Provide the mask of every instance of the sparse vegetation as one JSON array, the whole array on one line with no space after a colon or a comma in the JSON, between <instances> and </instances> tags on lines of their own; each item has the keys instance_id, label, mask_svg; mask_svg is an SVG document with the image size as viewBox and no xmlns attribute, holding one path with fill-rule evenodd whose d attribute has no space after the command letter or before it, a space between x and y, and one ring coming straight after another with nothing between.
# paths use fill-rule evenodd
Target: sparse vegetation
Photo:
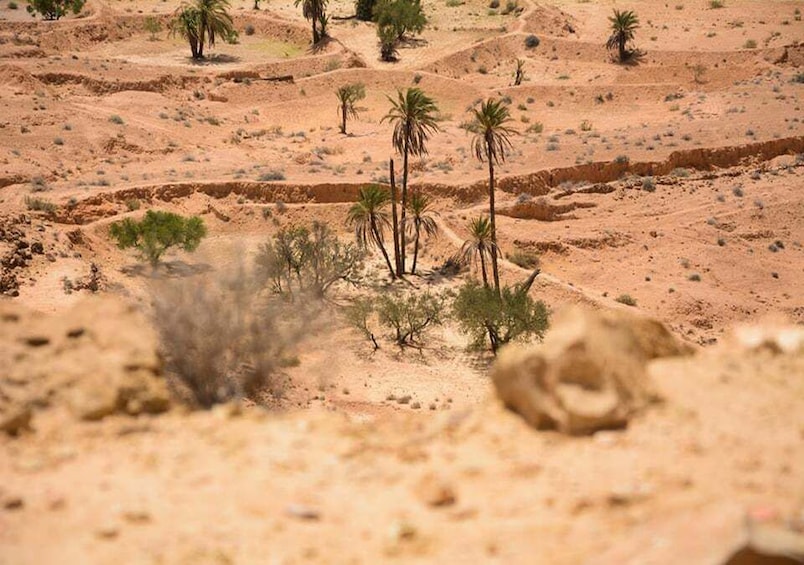
<instances>
[{"instance_id":1,"label":"sparse vegetation","mask_svg":"<svg viewBox=\"0 0 804 565\"><path fill-rule=\"evenodd\" d=\"M636 306L637 302L635 298L628 294L620 294L615 300L615 301L628 306Z\"/></svg>"},{"instance_id":2,"label":"sparse vegetation","mask_svg":"<svg viewBox=\"0 0 804 565\"><path fill-rule=\"evenodd\" d=\"M27 196L25 198L25 203L27 208L32 211L40 211L50 215L54 214L58 207L53 203L44 199Z\"/></svg>"},{"instance_id":3,"label":"sparse vegetation","mask_svg":"<svg viewBox=\"0 0 804 565\"><path fill-rule=\"evenodd\" d=\"M41 15L46 20L58 20L69 13L76 15L80 13L85 4L86 0L28 0L27 11L32 14L37 13ZM16 10L16 3L13 9L9 4L9 9Z\"/></svg>"},{"instance_id":4,"label":"sparse vegetation","mask_svg":"<svg viewBox=\"0 0 804 565\"><path fill-rule=\"evenodd\" d=\"M622 11L615 9L613 16L609 17L612 33L607 41L606 46L608 50L617 49L620 62L624 62L632 56L635 51L627 49L628 44L634 40L636 30L640 27L637 15L632 11Z\"/></svg>"},{"instance_id":5,"label":"sparse vegetation","mask_svg":"<svg viewBox=\"0 0 804 565\"><path fill-rule=\"evenodd\" d=\"M192 58L195 60L204 59L204 46L213 47L217 38L229 43L236 41L237 35L232 18L228 12L230 5L228 0L195 0L191 3L184 3L178 7L169 26L171 35L179 35L189 42Z\"/></svg>"},{"instance_id":6,"label":"sparse vegetation","mask_svg":"<svg viewBox=\"0 0 804 565\"><path fill-rule=\"evenodd\" d=\"M356 119L358 116L358 111L355 105L357 102L365 98L365 86L361 83L345 84L336 90L336 96L338 100L339 109L341 120L340 130L342 134L346 135L346 123L348 118L352 118Z\"/></svg>"},{"instance_id":7,"label":"sparse vegetation","mask_svg":"<svg viewBox=\"0 0 804 565\"><path fill-rule=\"evenodd\" d=\"M155 268L166 251L172 248L178 248L188 251L194 251L198 246L207 233L203 220L198 217L184 217L173 213L160 211L148 210L142 220L138 221L128 218L112 224L109 229L110 235L120 249L134 248Z\"/></svg>"},{"instance_id":8,"label":"sparse vegetation","mask_svg":"<svg viewBox=\"0 0 804 565\"><path fill-rule=\"evenodd\" d=\"M535 35L530 35L526 36L525 43L526 48L530 49L534 49L540 45L540 39Z\"/></svg>"}]
</instances>

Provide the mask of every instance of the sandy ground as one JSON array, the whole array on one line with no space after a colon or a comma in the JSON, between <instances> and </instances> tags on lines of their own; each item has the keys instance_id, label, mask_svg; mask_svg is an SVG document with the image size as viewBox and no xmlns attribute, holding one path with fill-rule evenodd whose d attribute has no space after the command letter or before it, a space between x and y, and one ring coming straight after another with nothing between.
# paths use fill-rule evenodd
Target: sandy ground
<instances>
[{"instance_id":1,"label":"sandy ground","mask_svg":"<svg viewBox=\"0 0 804 565\"><path fill-rule=\"evenodd\" d=\"M441 278L436 270L461 246L469 219L484 212L486 168L474 158L464 123L476 101L492 96L509 100L516 134L511 155L497 170L502 279L515 283L529 273L509 260L517 251L538 253L543 270L530 292L554 309L570 303L639 310L663 321L680 337L707 350L694 360L652 371L669 400L624 432L577 440L533 432L491 400L488 356L467 351L465 337L451 324L436 328L423 351L400 351L388 343L378 352L339 319L300 348L298 367L291 367L287 414L266 416L256 408L237 418L209 413L65 426L57 413L27 438L2 441L0 494L24 497L24 509L0 514L0 563L137 562L149 563L358 562L670 563L682 537L693 563L719 563L726 543L709 546L696 529L731 540L748 508L766 505L787 516L802 506L801 362L746 358L729 365L725 337L735 324L768 320L804 324L804 159L801 1L728 0L716 10L708 2L637 0L627 5L641 16L636 45L645 52L638 65L617 65L604 48L609 13L621 1L519 0L520 10L504 15L478 0L423 3L430 22L419 41L402 46L398 63L380 62L373 24L332 19L330 42L311 51L307 24L288 0L232 2L240 43L215 45L207 62L192 64L184 44L161 30L152 39L142 26L149 15L166 22L176 3L141 0L91 2L82 16L42 23L4 1L0 7L0 219L44 246L18 274L18 302L43 312L63 312L87 293L65 293L65 281L87 276L91 262L99 265L110 290L148 308L151 279L107 237L109 223L154 208L202 215L211 233L196 254L171 254L175 277L250 262L259 245L283 226L326 221L346 240L345 214L359 185L387 181L392 149L390 124L381 121L397 88L418 85L437 101L441 120L426 157L412 160L411 182L434 196L441 234L423 246L420 275L394 285L452 290L467 277ZM368 94L345 136L339 133L334 89L348 82L364 82ZM458 491L457 505L435 511L418 498L435 473ZM57 204L55 215L27 210L30 197ZM330 14L349 17L353 5L342 0L330 3ZM515 59L525 60L526 81L512 87ZM376 256L375 288L389 289ZM530 33L541 39L536 49L524 46ZM637 301L629 308L616 300L624 294ZM319 518L299 518L309 506Z\"/></svg>"}]
</instances>

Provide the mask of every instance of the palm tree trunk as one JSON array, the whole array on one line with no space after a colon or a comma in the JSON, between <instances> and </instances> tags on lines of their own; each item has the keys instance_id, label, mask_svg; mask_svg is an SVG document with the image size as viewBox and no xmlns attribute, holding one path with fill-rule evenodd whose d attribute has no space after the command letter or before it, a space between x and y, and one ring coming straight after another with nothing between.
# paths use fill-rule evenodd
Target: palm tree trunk
<instances>
[{"instance_id":1,"label":"palm tree trunk","mask_svg":"<svg viewBox=\"0 0 804 565\"><path fill-rule=\"evenodd\" d=\"M400 246L399 227L397 211L397 202L398 198L395 180L394 165L393 159L391 159L389 168L390 168L389 174L390 178L391 190L392 220L396 274L400 277L404 275L401 261Z\"/></svg>"},{"instance_id":2,"label":"palm tree trunk","mask_svg":"<svg viewBox=\"0 0 804 565\"><path fill-rule=\"evenodd\" d=\"M619 38L619 54L620 62L624 61L626 57L626 38L622 33Z\"/></svg>"},{"instance_id":3,"label":"palm tree trunk","mask_svg":"<svg viewBox=\"0 0 804 565\"><path fill-rule=\"evenodd\" d=\"M319 39L316 22L316 18L314 16L312 19L312 39L313 45L317 44L319 40Z\"/></svg>"},{"instance_id":4,"label":"palm tree trunk","mask_svg":"<svg viewBox=\"0 0 804 565\"><path fill-rule=\"evenodd\" d=\"M341 133L345 135L346 133L347 110L347 108L346 103L342 103L341 108L342 119L341 128Z\"/></svg>"},{"instance_id":5,"label":"palm tree trunk","mask_svg":"<svg viewBox=\"0 0 804 565\"><path fill-rule=\"evenodd\" d=\"M388 268L391 275L392 279L396 279L395 274L388 255L382 242L382 239L376 225L376 222L372 218L371 225L372 233L374 237L376 243L380 249Z\"/></svg>"},{"instance_id":6,"label":"palm tree trunk","mask_svg":"<svg viewBox=\"0 0 804 565\"><path fill-rule=\"evenodd\" d=\"M480 258L481 268L482 277L485 288L489 288L487 272L485 261L485 254L482 248L479 254Z\"/></svg>"},{"instance_id":7,"label":"palm tree trunk","mask_svg":"<svg viewBox=\"0 0 804 565\"><path fill-rule=\"evenodd\" d=\"M402 272L404 275L405 269L406 247L406 236L404 227L406 218L407 200L408 165L409 154L408 147L408 140L406 136L404 145L403 160L403 178L402 189L401 218L400 242L401 264Z\"/></svg>"},{"instance_id":8,"label":"palm tree trunk","mask_svg":"<svg viewBox=\"0 0 804 565\"><path fill-rule=\"evenodd\" d=\"M498 248L497 244L496 227L495 197L494 180L494 169L492 156L490 150L488 155L489 171L489 210L492 245L491 249L492 267L495 291L499 294L500 290L500 285L497 252Z\"/></svg>"},{"instance_id":9,"label":"palm tree trunk","mask_svg":"<svg viewBox=\"0 0 804 565\"><path fill-rule=\"evenodd\" d=\"M198 55L197 59L203 59L204 55L203 52L204 48L205 30L205 25L199 23L199 28L198 49L197 53Z\"/></svg>"},{"instance_id":10,"label":"palm tree trunk","mask_svg":"<svg viewBox=\"0 0 804 565\"><path fill-rule=\"evenodd\" d=\"M414 253L411 272L412 275L415 275L418 255L419 251L420 232L420 228L418 223L416 223L415 228L415 236Z\"/></svg>"}]
</instances>

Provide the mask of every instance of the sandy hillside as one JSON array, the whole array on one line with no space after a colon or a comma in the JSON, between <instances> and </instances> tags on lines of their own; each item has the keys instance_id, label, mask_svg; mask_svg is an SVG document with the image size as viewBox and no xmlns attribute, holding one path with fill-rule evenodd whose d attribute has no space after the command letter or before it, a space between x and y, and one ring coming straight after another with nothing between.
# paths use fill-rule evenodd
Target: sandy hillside
<instances>
[{"instance_id":1,"label":"sandy hillside","mask_svg":"<svg viewBox=\"0 0 804 565\"><path fill-rule=\"evenodd\" d=\"M401 43L397 62L381 62L374 24L353 19L354 3L335 0L328 5L330 37L312 49L309 24L290 0L231 2L238 43L218 42L201 63L191 60L187 43L166 31L178 2L89 0L82 13L47 23L26 13L24 2L1 1L0 6L0 288L4 330L6 374L0 373L0 417L26 402L33 429L0 441L0 563L364 563L395 562L502 563L679 563L724 563L746 540L746 523L801 532L804 506L801 351L756 345L732 336L737 326L794 327L804 324L804 30L802 2L793 0L655 1L522 0L495 8L480 0L423 2L429 23L417 39ZM167 414L119 415L87 423L65 408L85 373L59 373L61 348L43 362L26 328L47 332L84 310L115 328L115 312L82 300L95 294L110 295L138 311L131 326L152 336L154 304L166 284L204 284L253 267L261 245L284 228L326 222L344 243L355 237L345 218L361 186L389 183L389 158L403 176L385 115L397 90L417 86L436 101L439 119L426 156L410 159L410 184L432 198L439 235L423 242L416 275L391 282L378 251L369 256L361 285L339 284L322 310L293 312L309 324L282 360L276 389L262 391L238 407L188 412L175 389ZM688 358L651 360L646 371L664 401L637 413L625 429L581 437L534 430L499 404L490 381L494 357L469 348L469 339L446 314L421 347L400 348L381 330L379 351L344 319L341 307L353 298L397 291L451 295L479 271L476 264L455 274L443 268L468 238L467 223L488 210L487 165L476 160L466 126L477 103L491 97L502 99L511 111L512 150L497 170L497 224L503 284L519 283L541 265L529 294L554 313L573 305L655 318L695 354ZM209 232L195 253L170 252L156 274L110 240L109 225L151 209L201 216ZM618 64L605 47L612 8L635 10L641 21L634 40L642 55L632 64ZM367 95L341 135L335 89L358 81ZM144 348L159 379L165 378L156 343ZM525 79L514 87L516 60L523 60ZM100 350L118 351L119 343L98 338Z\"/></svg>"}]
</instances>

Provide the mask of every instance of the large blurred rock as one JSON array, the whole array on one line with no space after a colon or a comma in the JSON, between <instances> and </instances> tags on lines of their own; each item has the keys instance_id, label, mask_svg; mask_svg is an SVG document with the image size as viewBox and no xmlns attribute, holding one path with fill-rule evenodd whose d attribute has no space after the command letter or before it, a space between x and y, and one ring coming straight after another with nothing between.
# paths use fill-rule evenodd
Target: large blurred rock
<instances>
[{"instance_id":1,"label":"large blurred rock","mask_svg":"<svg viewBox=\"0 0 804 565\"><path fill-rule=\"evenodd\" d=\"M646 363L653 358L690 354L692 349L678 340L659 322L622 311L594 311L573 307L557 313L543 344L509 346L502 351L493 368L492 377L500 399L537 429L555 429L570 434L586 434L602 429L625 427L630 416L657 398L646 372Z\"/></svg>"},{"instance_id":2,"label":"large blurred rock","mask_svg":"<svg viewBox=\"0 0 804 565\"><path fill-rule=\"evenodd\" d=\"M81 302L71 310L61 315L48 316L30 311L13 302L0 302L0 427L13 434L28 425L25 414L30 418L30 409L64 403L78 419L95 420L116 412L131 414L162 412L169 407L169 397L165 382L161 375L162 365L158 352L156 335L139 313L132 307L116 299L94 297Z\"/></svg>"}]
</instances>

